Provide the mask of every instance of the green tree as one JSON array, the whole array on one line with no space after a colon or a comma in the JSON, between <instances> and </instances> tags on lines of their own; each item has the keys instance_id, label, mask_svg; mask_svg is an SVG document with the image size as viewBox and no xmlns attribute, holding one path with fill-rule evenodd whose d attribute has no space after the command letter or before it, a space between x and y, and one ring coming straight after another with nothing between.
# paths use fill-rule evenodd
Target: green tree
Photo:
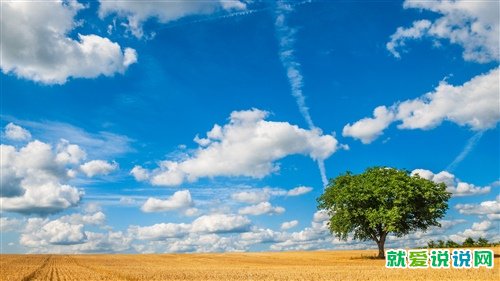
<instances>
[{"instance_id":1,"label":"green tree","mask_svg":"<svg viewBox=\"0 0 500 281\"><path fill-rule=\"evenodd\" d=\"M456 248L460 246L460 245L452 240L448 240L446 243L446 248Z\"/></svg>"},{"instance_id":2,"label":"green tree","mask_svg":"<svg viewBox=\"0 0 500 281\"><path fill-rule=\"evenodd\" d=\"M436 244L433 240L429 240L431 241L428 241L427 246L427 248L436 248Z\"/></svg>"},{"instance_id":3,"label":"green tree","mask_svg":"<svg viewBox=\"0 0 500 281\"><path fill-rule=\"evenodd\" d=\"M438 240L437 243L437 248L445 248L445 246L446 246L444 241L442 240Z\"/></svg>"},{"instance_id":4,"label":"green tree","mask_svg":"<svg viewBox=\"0 0 500 281\"><path fill-rule=\"evenodd\" d=\"M431 226L440 226L438 219L443 217L448 207L448 200L451 194L446 191L445 183L438 184L422 178L418 175L412 176L408 171L385 167L372 167L357 175L347 172L331 180L323 193L318 199L318 208L327 210L330 216L329 225L330 232L341 239L346 240L349 233L353 233L354 239L363 240L373 240L377 243L379 251L378 257L383 259L385 243L388 233L400 237L419 229L425 231Z\"/></svg>"},{"instance_id":5,"label":"green tree","mask_svg":"<svg viewBox=\"0 0 500 281\"><path fill-rule=\"evenodd\" d=\"M466 238L464 242L462 244L463 247L473 247L475 246L475 242L473 238L469 237L467 238Z\"/></svg>"},{"instance_id":6,"label":"green tree","mask_svg":"<svg viewBox=\"0 0 500 281\"><path fill-rule=\"evenodd\" d=\"M486 247L490 246L490 244L488 240L484 238L482 238L482 237L478 239L476 243L476 246L481 247Z\"/></svg>"}]
</instances>

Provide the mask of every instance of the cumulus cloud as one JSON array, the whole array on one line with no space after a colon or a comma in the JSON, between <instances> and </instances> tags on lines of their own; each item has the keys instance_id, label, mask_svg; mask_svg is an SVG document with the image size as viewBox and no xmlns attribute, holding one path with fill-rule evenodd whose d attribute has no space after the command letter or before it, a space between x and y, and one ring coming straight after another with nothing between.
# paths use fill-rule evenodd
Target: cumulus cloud
<instances>
[{"instance_id":1,"label":"cumulus cloud","mask_svg":"<svg viewBox=\"0 0 500 281\"><path fill-rule=\"evenodd\" d=\"M134 166L130 173L137 181L145 181L149 179L149 172L148 170L143 168L140 166Z\"/></svg>"},{"instance_id":2,"label":"cumulus cloud","mask_svg":"<svg viewBox=\"0 0 500 281\"><path fill-rule=\"evenodd\" d=\"M130 48L121 49L120 45L105 38L92 34L88 35L78 34L76 40L68 36L80 23L75 21L75 17L79 11L86 7L75 0L64 1L55 0L32 3L33 2L15 1L2 2L2 12L1 23L3 30L0 46L2 50L2 61L0 66L4 74L12 73L19 77L47 84L63 84L70 78L92 78L102 75L111 76L117 73L123 73L129 66L137 61L137 55L135 50Z\"/></svg>"},{"instance_id":3,"label":"cumulus cloud","mask_svg":"<svg viewBox=\"0 0 500 281\"><path fill-rule=\"evenodd\" d=\"M130 226L129 231L136 239L145 240L162 240L167 238L180 237L188 234L190 229L190 225L182 223L177 224L175 223L161 223L150 226L146 226L142 227L136 226Z\"/></svg>"},{"instance_id":4,"label":"cumulus cloud","mask_svg":"<svg viewBox=\"0 0 500 281\"><path fill-rule=\"evenodd\" d=\"M232 199L240 203L256 204L264 202L269 201L271 197L276 196L298 196L309 193L314 188L305 186L299 186L289 190L278 188L268 188L268 187L260 189L254 189L246 191L242 191L234 193L231 196Z\"/></svg>"},{"instance_id":5,"label":"cumulus cloud","mask_svg":"<svg viewBox=\"0 0 500 281\"><path fill-rule=\"evenodd\" d=\"M93 160L80 165L80 170L88 177L93 177L97 175L107 175L109 174L118 168L118 164L116 162L112 162L112 163L102 160Z\"/></svg>"},{"instance_id":6,"label":"cumulus cloud","mask_svg":"<svg viewBox=\"0 0 500 281\"><path fill-rule=\"evenodd\" d=\"M238 202L244 203L255 204L267 201L271 198L271 193L266 190L261 190L263 191L258 190L260 191L245 191L234 193L231 196L232 199Z\"/></svg>"},{"instance_id":7,"label":"cumulus cloud","mask_svg":"<svg viewBox=\"0 0 500 281\"><path fill-rule=\"evenodd\" d=\"M146 202L142 205L141 210L145 212L156 212L169 211L183 209L187 210L194 205L194 203L191 197L189 190L176 191L172 196L171 196L164 200L159 199L155 198L148 198ZM192 212L192 210L188 212Z\"/></svg>"},{"instance_id":8,"label":"cumulus cloud","mask_svg":"<svg viewBox=\"0 0 500 281\"><path fill-rule=\"evenodd\" d=\"M299 222L297 220L293 220L291 221L283 222L281 225L281 229L283 230L287 230L292 228L298 225Z\"/></svg>"},{"instance_id":9,"label":"cumulus cloud","mask_svg":"<svg viewBox=\"0 0 500 281\"><path fill-rule=\"evenodd\" d=\"M287 196L298 196L309 193L311 190L312 192L312 187L303 186L299 186L299 187L294 188L288 191L287 192Z\"/></svg>"},{"instance_id":10,"label":"cumulus cloud","mask_svg":"<svg viewBox=\"0 0 500 281\"><path fill-rule=\"evenodd\" d=\"M87 253L100 253L121 252L129 250L131 248L131 244L133 240L130 235L126 234L121 231L96 232L86 231L85 234L87 238L85 242L80 244L72 245L70 247L60 248L55 248L53 247L48 250L44 251L52 253L56 252Z\"/></svg>"},{"instance_id":11,"label":"cumulus cloud","mask_svg":"<svg viewBox=\"0 0 500 281\"><path fill-rule=\"evenodd\" d=\"M377 138L382 135L383 131L393 122L395 118L395 114L389 109L384 106L380 106L374 109L373 118L364 118L358 121L353 124L347 124L343 129L343 136L347 136L359 139L365 144L370 143Z\"/></svg>"},{"instance_id":12,"label":"cumulus cloud","mask_svg":"<svg viewBox=\"0 0 500 281\"><path fill-rule=\"evenodd\" d=\"M12 123L8 123L5 128L5 137L8 139L16 141L23 141L31 139L31 133L27 130L21 127Z\"/></svg>"},{"instance_id":13,"label":"cumulus cloud","mask_svg":"<svg viewBox=\"0 0 500 281\"><path fill-rule=\"evenodd\" d=\"M243 232L247 231L251 223L250 220L242 216L222 214L213 214L211 215L205 215L198 218L192 222L191 226L191 230L195 232L212 233L226 233Z\"/></svg>"},{"instance_id":14,"label":"cumulus cloud","mask_svg":"<svg viewBox=\"0 0 500 281\"><path fill-rule=\"evenodd\" d=\"M21 224L21 221L17 219L13 218L4 217L0 217L0 232L5 233L5 232L18 231Z\"/></svg>"},{"instance_id":15,"label":"cumulus cloud","mask_svg":"<svg viewBox=\"0 0 500 281\"><path fill-rule=\"evenodd\" d=\"M283 232L276 231L269 229L255 228L250 232L243 233L239 235L240 240L247 246L255 244L264 243L273 243L280 242L286 239L287 233Z\"/></svg>"},{"instance_id":16,"label":"cumulus cloud","mask_svg":"<svg viewBox=\"0 0 500 281\"><path fill-rule=\"evenodd\" d=\"M496 196L496 200L488 201L484 201L478 204L458 204L454 207L459 211L460 214L473 215L486 216L490 220L500 220L500 196Z\"/></svg>"},{"instance_id":17,"label":"cumulus cloud","mask_svg":"<svg viewBox=\"0 0 500 281\"><path fill-rule=\"evenodd\" d=\"M170 2L170 1L156 2L114 1L99 0L100 4L99 11L99 16L103 18L109 15L115 14L119 17L127 20L126 26L133 35L139 38L144 37L143 24L152 17L160 23L166 23L180 19L184 17L196 15L206 15L221 11L242 10L246 9L246 4L242 1L222 1L192 1Z\"/></svg>"},{"instance_id":18,"label":"cumulus cloud","mask_svg":"<svg viewBox=\"0 0 500 281\"><path fill-rule=\"evenodd\" d=\"M191 247L195 252L230 252L241 251L245 250L245 245L239 241L236 237L227 237L215 234L205 234L201 235L190 235L187 239L179 240L175 241L174 243L170 244L168 250L175 252L185 251Z\"/></svg>"},{"instance_id":19,"label":"cumulus cloud","mask_svg":"<svg viewBox=\"0 0 500 281\"><path fill-rule=\"evenodd\" d=\"M117 252L129 250L132 240L131 236L120 231L95 232L84 230L88 226L98 226L102 229L109 228L104 225L105 219L105 214L99 211L95 213L79 214L79 213L63 216L53 220L38 218L29 218L20 238L20 244L28 249L33 253L88 253Z\"/></svg>"},{"instance_id":20,"label":"cumulus cloud","mask_svg":"<svg viewBox=\"0 0 500 281\"><path fill-rule=\"evenodd\" d=\"M105 214L103 212L99 211L92 214L81 214L77 213L60 217L57 221L73 224L80 225L78 224L87 225L104 225L106 218Z\"/></svg>"},{"instance_id":21,"label":"cumulus cloud","mask_svg":"<svg viewBox=\"0 0 500 281\"><path fill-rule=\"evenodd\" d=\"M313 216L313 220L310 227L307 227L302 230L290 233L287 234L282 241L271 245L270 249L279 251L286 250L306 250L317 249L327 247L331 247L334 240L328 229L327 224L329 218L325 211L319 210Z\"/></svg>"},{"instance_id":22,"label":"cumulus cloud","mask_svg":"<svg viewBox=\"0 0 500 281\"><path fill-rule=\"evenodd\" d=\"M491 186L480 187L473 184L467 183L461 181L452 174L446 171L442 171L436 174L431 171L423 169L416 169L411 172L412 175L418 174L421 177L426 179L431 180L437 183L444 183L447 187L448 192L452 193L452 195L457 197L466 196L476 195L489 193L491 189Z\"/></svg>"},{"instance_id":23,"label":"cumulus cloud","mask_svg":"<svg viewBox=\"0 0 500 281\"><path fill-rule=\"evenodd\" d=\"M499 5L498 1L467 1L463 0L453 1L448 0L442 1L420 1L406 0L404 3L404 9L417 9L429 11L441 15L434 20L420 20L414 21L411 27L398 27L395 33L391 36L391 40L386 45L387 49L397 58L401 57L400 50L405 46L407 41L425 38L430 38L434 40L447 40L451 43L460 45L463 49L463 58L468 61L473 61L483 63L499 60L499 35L500 31L499 26L498 15Z\"/></svg>"},{"instance_id":24,"label":"cumulus cloud","mask_svg":"<svg viewBox=\"0 0 500 281\"><path fill-rule=\"evenodd\" d=\"M97 133L89 132L67 123L48 121L37 122L33 121L21 121L17 121L22 125L37 133L49 142L54 143L58 142L61 139L66 139L79 146L87 152L89 158L97 159L97 158L101 159L113 157L133 151L131 144L133 140L124 135L120 135L105 131L101 131Z\"/></svg>"},{"instance_id":25,"label":"cumulus cloud","mask_svg":"<svg viewBox=\"0 0 500 281\"><path fill-rule=\"evenodd\" d=\"M29 247L36 247L52 245L70 245L83 243L87 238L83 229L85 225L81 224L73 224L59 220L54 220L50 221L46 219L36 218L30 218L27 223L26 228L20 239L20 244Z\"/></svg>"},{"instance_id":26,"label":"cumulus cloud","mask_svg":"<svg viewBox=\"0 0 500 281\"><path fill-rule=\"evenodd\" d=\"M352 124L347 124L343 130L343 135L359 139L364 143L369 143L376 139L392 122L401 121L397 128L402 129L420 129L427 130L438 126L444 121L449 121L461 126L465 126L475 131L480 131L494 128L500 119L500 113L498 106L500 99L498 94L500 90L499 67L486 73L478 75L461 85L457 86L450 85L446 81L442 81L434 90L418 98L394 104L389 108L383 106L377 107L374 113L374 118L364 118Z\"/></svg>"},{"instance_id":27,"label":"cumulus cloud","mask_svg":"<svg viewBox=\"0 0 500 281\"><path fill-rule=\"evenodd\" d=\"M58 212L70 207L77 206L85 192L66 183L77 175L80 170L91 176L100 173L105 173L108 168L101 160L88 162L82 165L81 164L87 157L87 153L79 146L61 138L55 146L38 140L33 140L21 147L0 144L0 167L2 171L0 178L1 185L0 194L0 203L3 211L16 212L26 214L36 214L45 215Z\"/></svg>"},{"instance_id":28,"label":"cumulus cloud","mask_svg":"<svg viewBox=\"0 0 500 281\"><path fill-rule=\"evenodd\" d=\"M285 212L285 208L279 206L275 207L270 204L272 203L267 202L263 202L258 204L244 207L239 209L238 213L242 215L253 215L255 216L267 214L270 215L277 214L281 214Z\"/></svg>"},{"instance_id":29,"label":"cumulus cloud","mask_svg":"<svg viewBox=\"0 0 500 281\"><path fill-rule=\"evenodd\" d=\"M337 141L332 135L323 135L320 129L306 130L285 122L266 121L269 112L256 109L243 111L235 111L231 113L229 123L223 126L215 125L212 130L207 133L207 139L209 143L205 146L198 147L193 154L180 161L162 161L157 169L147 173L139 165L132 173L137 178L144 179L143 175L149 174L150 182L154 185L176 186L186 181L192 182L204 177L229 176L244 176L256 178L262 178L280 169L274 162L289 155L299 154L308 156L314 160L326 159L337 150Z\"/></svg>"},{"instance_id":30,"label":"cumulus cloud","mask_svg":"<svg viewBox=\"0 0 500 281\"><path fill-rule=\"evenodd\" d=\"M498 232L498 228L500 227L499 222L494 222L487 220L478 222L474 222L471 227L455 234L449 236L449 239L456 241L460 243L469 237L476 239L481 238L485 238L491 241L497 241L500 237Z\"/></svg>"},{"instance_id":31,"label":"cumulus cloud","mask_svg":"<svg viewBox=\"0 0 500 281\"><path fill-rule=\"evenodd\" d=\"M128 231L134 238L142 240L163 240L168 238L183 237L189 234L228 233L238 233L248 231L251 223L250 220L243 216L227 214L212 214L210 215L204 215L197 218L191 223L162 223L149 226L131 226Z\"/></svg>"},{"instance_id":32,"label":"cumulus cloud","mask_svg":"<svg viewBox=\"0 0 500 281\"><path fill-rule=\"evenodd\" d=\"M55 151L51 145L35 140L18 149L12 146L0 144L1 160L1 167L2 171L1 175L2 189L0 200L3 210L22 213L35 213L44 214L57 212L77 204L80 200L83 192L72 186L61 183L68 178L68 172L67 165L82 158L79 149L72 146L64 142L60 143Z\"/></svg>"}]
</instances>

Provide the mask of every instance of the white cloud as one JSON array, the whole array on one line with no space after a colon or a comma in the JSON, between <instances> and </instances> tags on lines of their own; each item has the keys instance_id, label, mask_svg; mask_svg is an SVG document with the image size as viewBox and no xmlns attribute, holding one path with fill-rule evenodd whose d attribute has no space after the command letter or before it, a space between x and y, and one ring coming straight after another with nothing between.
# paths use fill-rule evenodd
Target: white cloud
<instances>
[{"instance_id":1,"label":"white cloud","mask_svg":"<svg viewBox=\"0 0 500 281\"><path fill-rule=\"evenodd\" d=\"M142 240L162 240L167 238L180 237L184 236L188 234L190 229L190 225L182 223L178 224L172 223L162 223L158 224L155 224L151 226L140 227L138 226L131 226L128 231L136 238Z\"/></svg>"},{"instance_id":2,"label":"white cloud","mask_svg":"<svg viewBox=\"0 0 500 281\"><path fill-rule=\"evenodd\" d=\"M61 139L57 145L56 150L57 151L56 160L59 163L63 165L68 164L78 164L87 157L86 153L79 146L75 144L70 144L66 139Z\"/></svg>"},{"instance_id":3,"label":"white cloud","mask_svg":"<svg viewBox=\"0 0 500 281\"><path fill-rule=\"evenodd\" d=\"M248 245L263 243L273 243L280 242L286 239L287 233L283 232L274 231L270 229L255 228L250 232L242 233L239 237L241 241Z\"/></svg>"},{"instance_id":4,"label":"white cloud","mask_svg":"<svg viewBox=\"0 0 500 281\"><path fill-rule=\"evenodd\" d=\"M129 236L120 231L109 231L105 233L101 233L86 231L85 233L87 238L85 242L77 245L72 245L67 248L63 248L59 250L60 252L83 253L100 253L121 252L130 249L131 245L133 239ZM52 253L57 252L54 248L44 252Z\"/></svg>"},{"instance_id":5,"label":"white cloud","mask_svg":"<svg viewBox=\"0 0 500 281\"><path fill-rule=\"evenodd\" d=\"M254 189L246 191L242 191L234 193L230 197L238 203L256 204L268 201L274 196L298 196L309 193L314 188L305 186L299 186L289 190L278 188L267 188L269 187L258 189Z\"/></svg>"},{"instance_id":6,"label":"white cloud","mask_svg":"<svg viewBox=\"0 0 500 281\"><path fill-rule=\"evenodd\" d=\"M297 220L293 220L291 221L283 222L281 225L281 229L283 230L287 230L292 228L298 225L299 222Z\"/></svg>"},{"instance_id":7,"label":"white cloud","mask_svg":"<svg viewBox=\"0 0 500 281\"><path fill-rule=\"evenodd\" d=\"M139 38L143 37L143 25L148 19L152 18L156 19L159 23L166 23L180 19L184 17L196 15L206 15L214 13L220 10L228 11L233 10L243 10L247 8L244 2L235 0L233 1L190 1L172 2L168 1L156 2L113 1L103 0L99 0L100 4L99 11L99 15L102 19L108 15L115 14L122 18L127 18L126 26L133 35Z\"/></svg>"},{"instance_id":8,"label":"white cloud","mask_svg":"<svg viewBox=\"0 0 500 281\"><path fill-rule=\"evenodd\" d=\"M14 118L9 118L16 123L28 129L47 142L54 143L60 142L61 139L70 140L72 144L75 144L87 152L87 157L94 159L104 159L113 157L133 151L133 149L130 144L133 140L124 135L120 135L104 131L100 131L97 133L88 132L80 128L67 123L48 121L39 122L13 119Z\"/></svg>"},{"instance_id":9,"label":"white cloud","mask_svg":"<svg viewBox=\"0 0 500 281\"><path fill-rule=\"evenodd\" d=\"M443 81L432 91L419 98L398 103L389 108L383 107L377 107L375 111L375 118L365 118L344 127L343 135L361 139L363 143L370 143L382 134L383 130L387 128L392 122L401 121L402 123L398 125L398 129L418 129L429 130L439 125L444 121L449 121L461 126L466 126L475 131L480 131L494 128L500 120L500 113L498 106L500 99L498 94L500 81L499 76L500 72L498 68L491 70L487 73L476 76L459 86L453 86Z\"/></svg>"},{"instance_id":10,"label":"white cloud","mask_svg":"<svg viewBox=\"0 0 500 281\"><path fill-rule=\"evenodd\" d=\"M476 133L467 141L467 143L463 149L447 167L446 170L451 172L455 169L457 165L461 163L469 153L473 150L476 145L480 140L484 133L484 131L480 131Z\"/></svg>"},{"instance_id":11,"label":"white cloud","mask_svg":"<svg viewBox=\"0 0 500 281\"><path fill-rule=\"evenodd\" d=\"M55 147L47 143L38 140L34 140L19 148L9 145L0 144L0 167L2 171L0 174L2 185L0 196L0 203L3 211L16 212L26 214L36 214L45 215L58 212L78 204L84 194L83 190L67 184L69 180L77 176L82 161L87 158L87 153L79 146L61 138ZM100 164L100 161L91 161L81 166L86 175L93 175L99 172L103 173L105 167L95 167L92 163Z\"/></svg>"},{"instance_id":12,"label":"white cloud","mask_svg":"<svg viewBox=\"0 0 500 281\"><path fill-rule=\"evenodd\" d=\"M31 139L31 135L29 131L19 126L12 123L8 123L5 128L5 135L7 139L18 141L23 141Z\"/></svg>"},{"instance_id":13,"label":"white cloud","mask_svg":"<svg viewBox=\"0 0 500 281\"><path fill-rule=\"evenodd\" d=\"M168 239L170 240L162 245L166 247L161 252L197 252L201 253L206 252L240 252L246 250L246 244L234 236L227 237L211 233L213 234L191 234L181 239ZM150 252L158 252L158 249L153 248Z\"/></svg>"},{"instance_id":14,"label":"white cloud","mask_svg":"<svg viewBox=\"0 0 500 281\"><path fill-rule=\"evenodd\" d=\"M189 217L198 215L200 212L201 211L197 208L190 208L186 209L183 213L185 216L189 216Z\"/></svg>"},{"instance_id":15,"label":"white cloud","mask_svg":"<svg viewBox=\"0 0 500 281\"><path fill-rule=\"evenodd\" d=\"M452 195L457 197L466 196L476 195L489 193L491 189L491 186L480 187L473 184L467 183L461 181L452 174L446 171L442 171L436 174L428 170L422 169L416 169L411 172L412 175L418 174L421 177L426 179L431 180L437 183L444 183L447 187L448 192L452 193Z\"/></svg>"},{"instance_id":16,"label":"white cloud","mask_svg":"<svg viewBox=\"0 0 500 281\"><path fill-rule=\"evenodd\" d=\"M298 196L309 193L309 192L313 190L313 188L311 187L304 186L301 186L294 188L290 190L287 192L287 196Z\"/></svg>"},{"instance_id":17,"label":"white cloud","mask_svg":"<svg viewBox=\"0 0 500 281\"><path fill-rule=\"evenodd\" d=\"M331 247L334 240L328 229L327 224L328 217L325 211L319 210L313 216L313 220L310 227L307 227L302 230L296 232L288 233L283 241L271 245L270 249L279 251L286 250L305 250L318 249L327 247Z\"/></svg>"},{"instance_id":18,"label":"white cloud","mask_svg":"<svg viewBox=\"0 0 500 281\"><path fill-rule=\"evenodd\" d=\"M70 78L93 78L102 75L111 76L117 73L123 73L129 66L137 61L136 50L129 48L122 49L119 44L113 42L106 38L91 34L87 35L78 34L76 40L67 35L83 22L75 22L75 15L86 7L75 0L64 1L55 0L53 1L32 2L16 1L3 1L1 23L3 32L0 47L2 51L2 61L0 66L4 74L13 73L19 77L47 84L63 84Z\"/></svg>"},{"instance_id":19,"label":"white cloud","mask_svg":"<svg viewBox=\"0 0 500 281\"><path fill-rule=\"evenodd\" d=\"M198 148L192 155L183 160L177 161L162 161L159 167L151 172L150 182L154 185L176 186L187 180L192 182L204 177L229 176L244 176L256 178L262 178L280 169L274 162L289 155L298 154L306 155L314 160L325 159L332 155L337 149L337 141L332 135L322 135L320 129L306 130L285 122L276 122L263 120L268 116L268 112L255 109L244 111L235 111L231 113L230 122L222 127L215 124L212 130L207 133L207 139L211 141L207 146Z\"/></svg>"},{"instance_id":20,"label":"white cloud","mask_svg":"<svg viewBox=\"0 0 500 281\"><path fill-rule=\"evenodd\" d=\"M66 166L76 159L75 157L63 157L60 155L74 155L71 153L79 150L77 149L71 149L72 146L65 144L59 146L55 152L49 144L34 140L18 150L15 147L7 145L0 145L2 174L1 172L2 188L2 193L0 198L0 202L4 211L24 213L37 213L44 214L57 212L77 204L80 200L83 192L74 187L61 183L68 178Z\"/></svg>"},{"instance_id":21,"label":"white cloud","mask_svg":"<svg viewBox=\"0 0 500 281\"><path fill-rule=\"evenodd\" d=\"M21 224L21 221L17 219L13 218L3 217L4 216L0 217L0 232L5 233L5 232L18 231Z\"/></svg>"},{"instance_id":22,"label":"white cloud","mask_svg":"<svg viewBox=\"0 0 500 281\"><path fill-rule=\"evenodd\" d=\"M259 190L257 191L245 191L234 193L231 196L232 199L238 202L253 204L264 202L269 200L271 196L270 192L267 192L267 190Z\"/></svg>"},{"instance_id":23,"label":"white cloud","mask_svg":"<svg viewBox=\"0 0 500 281\"><path fill-rule=\"evenodd\" d=\"M306 122L309 129L317 129L314 124L308 108L306 104L306 98L303 92L303 76L301 73L301 64L296 60L294 47L296 39L295 40L296 29L289 26L287 22L287 15L294 11L294 6L302 4L304 2L295 4L278 1L276 5L275 16L275 29L278 41L279 41L279 57L283 67L285 69L290 86L291 94L295 98L299 111ZM316 159L324 187L328 184L325 167L324 159ZM347 149L347 144L340 147Z\"/></svg>"},{"instance_id":24,"label":"white cloud","mask_svg":"<svg viewBox=\"0 0 500 281\"><path fill-rule=\"evenodd\" d=\"M448 0L442 1L416 1L408 0L404 2L404 9L415 8L430 11L442 15L433 21L427 20L418 20L413 22L412 27L408 28L399 27L395 33L391 36L391 41L387 43L386 47L394 56L399 58L400 54L398 50L405 46L406 42L410 40L419 39L427 37L436 40L447 40L451 43L460 45L464 49L463 58L468 61L473 61L483 63L499 60L499 35L500 31L498 17L499 4L498 1L468 1L464 0L452 1Z\"/></svg>"},{"instance_id":25,"label":"white cloud","mask_svg":"<svg viewBox=\"0 0 500 281\"><path fill-rule=\"evenodd\" d=\"M458 204L454 207L459 211L460 214L473 215L486 216L490 220L500 220L500 196L497 196L496 200L492 201L484 201L478 204Z\"/></svg>"},{"instance_id":26,"label":"white cloud","mask_svg":"<svg viewBox=\"0 0 500 281\"><path fill-rule=\"evenodd\" d=\"M94 225L104 225L106 218L105 214L103 212L99 211L92 214L81 214L77 213L60 217L58 220L62 222L66 222L72 224Z\"/></svg>"},{"instance_id":27,"label":"white cloud","mask_svg":"<svg viewBox=\"0 0 500 281\"><path fill-rule=\"evenodd\" d=\"M142 227L138 226L133 226L129 227L129 233L136 238L142 240L164 240L170 238L179 238L194 234L221 233L237 233L249 231L251 222L246 217L228 214L212 214L199 217L189 224L185 223L165 223L155 224L151 226L146 226Z\"/></svg>"},{"instance_id":28,"label":"white cloud","mask_svg":"<svg viewBox=\"0 0 500 281\"><path fill-rule=\"evenodd\" d=\"M137 203L133 198L129 197L120 197L119 202L119 204L124 205L133 205Z\"/></svg>"},{"instance_id":29,"label":"white cloud","mask_svg":"<svg viewBox=\"0 0 500 281\"><path fill-rule=\"evenodd\" d=\"M137 165L133 167L133 168L130 172L131 175L133 175L136 181L145 181L149 179L149 172L148 170L143 168L140 166Z\"/></svg>"},{"instance_id":30,"label":"white cloud","mask_svg":"<svg viewBox=\"0 0 500 281\"><path fill-rule=\"evenodd\" d=\"M239 209L238 213L242 215L253 215L255 216L267 214L270 215L277 214L281 214L285 212L284 208L279 206L275 207L274 207L268 202L261 202L261 203L254 205L244 207Z\"/></svg>"},{"instance_id":31,"label":"white cloud","mask_svg":"<svg viewBox=\"0 0 500 281\"><path fill-rule=\"evenodd\" d=\"M330 216L329 216L327 211L325 210L318 210L320 211L316 211L313 216L313 222L317 223L321 223L330 219Z\"/></svg>"},{"instance_id":32,"label":"white cloud","mask_svg":"<svg viewBox=\"0 0 500 281\"><path fill-rule=\"evenodd\" d=\"M84 225L82 224L73 224L56 220L50 221L46 219L36 218L30 218L27 223L26 228L20 238L20 244L29 247L36 247L52 245L69 245L83 243L87 238L83 229Z\"/></svg>"},{"instance_id":33,"label":"white cloud","mask_svg":"<svg viewBox=\"0 0 500 281\"><path fill-rule=\"evenodd\" d=\"M118 168L118 164L115 162L110 163L106 161L102 160L93 160L80 165L80 170L84 172L87 177L92 177L98 175L107 175L114 171Z\"/></svg>"},{"instance_id":34,"label":"white cloud","mask_svg":"<svg viewBox=\"0 0 500 281\"><path fill-rule=\"evenodd\" d=\"M168 198L164 200L159 199L155 198L148 198L146 202L142 205L141 210L145 212L156 212L177 210L182 209L186 209L186 210L194 205L194 203L191 197L189 190L181 190L183 191L178 191Z\"/></svg>"},{"instance_id":35,"label":"white cloud","mask_svg":"<svg viewBox=\"0 0 500 281\"><path fill-rule=\"evenodd\" d=\"M191 227L191 231L197 232L212 233L221 233L240 232L244 232L248 230L251 222L246 217L234 215L220 214L214 214L210 215L205 215L200 217L193 221Z\"/></svg>"},{"instance_id":36,"label":"white cloud","mask_svg":"<svg viewBox=\"0 0 500 281\"><path fill-rule=\"evenodd\" d=\"M397 58L401 58L400 53L396 49L396 48L405 46L405 41L408 39L417 39L422 37L428 32L429 28L432 24L429 20L419 20L413 22L412 27L408 28L398 27L396 32L391 37L391 41L386 44L386 48Z\"/></svg>"},{"instance_id":37,"label":"white cloud","mask_svg":"<svg viewBox=\"0 0 500 281\"><path fill-rule=\"evenodd\" d=\"M347 136L359 139L365 144L370 143L381 135L386 128L394 121L395 115L394 113L384 106L380 106L374 109L373 118L364 118L358 121L353 124L347 124L343 129L343 136Z\"/></svg>"},{"instance_id":38,"label":"white cloud","mask_svg":"<svg viewBox=\"0 0 500 281\"><path fill-rule=\"evenodd\" d=\"M20 244L28 249L33 253L71 253L118 252L128 250L133 240L130 235L126 235L119 231L96 232L86 231L85 227L89 225L99 226L101 229L110 228L104 225L105 215L101 212L97 212L93 214L81 214L77 213L60 217L60 218L52 220L39 218L29 218L20 238Z\"/></svg>"},{"instance_id":39,"label":"white cloud","mask_svg":"<svg viewBox=\"0 0 500 281\"><path fill-rule=\"evenodd\" d=\"M310 129L316 128L310 115L309 110L306 104L302 88L303 88L303 77L301 73L300 66L295 57L294 52L294 48L296 29L292 28L287 25L286 18L287 14L294 10L292 6L284 2L277 2L276 9L275 28L279 43L279 56L288 78L291 89L292 96L296 99L296 102L300 112Z\"/></svg>"},{"instance_id":40,"label":"white cloud","mask_svg":"<svg viewBox=\"0 0 500 281\"><path fill-rule=\"evenodd\" d=\"M491 241L497 241L500 237L498 230L500 226L500 222L493 222L487 220L479 222L474 222L471 227L455 234L449 236L449 239L460 243L464 241L466 238L470 237L474 239L483 238L487 239Z\"/></svg>"}]
</instances>

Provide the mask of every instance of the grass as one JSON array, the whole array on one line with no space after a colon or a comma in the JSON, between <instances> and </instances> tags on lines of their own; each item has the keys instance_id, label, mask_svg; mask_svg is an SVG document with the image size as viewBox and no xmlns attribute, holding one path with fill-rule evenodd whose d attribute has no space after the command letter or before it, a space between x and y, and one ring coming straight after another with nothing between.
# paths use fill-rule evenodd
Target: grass
<instances>
[{"instance_id":1,"label":"grass","mask_svg":"<svg viewBox=\"0 0 500 281\"><path fill-rule=\"evenodd\" d=\"M385 269L385 260L373 259L377 251L364 250L348 251L279 252L247 253L135 255L7 255L0 255L0 265L1 269L0 280L123 280L285 280L425 280L500 280L499 256L500 247L495 247L494 269L481 268L477 269Z\"/></svg>"}]
</instances>

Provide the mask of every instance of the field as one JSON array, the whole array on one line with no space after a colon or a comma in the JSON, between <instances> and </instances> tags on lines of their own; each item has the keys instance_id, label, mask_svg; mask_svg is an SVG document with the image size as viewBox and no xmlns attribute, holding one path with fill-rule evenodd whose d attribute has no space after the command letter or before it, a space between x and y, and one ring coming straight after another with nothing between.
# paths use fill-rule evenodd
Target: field
<instances>
[{"instance_id":1,"label":"field","mask_svg":"<svg viewBox=\"0 0 500 281\"><path fill-rule=\"evenodd\" d=\"M375 251L335 251L260 253L189 254L131 255L0 255L1 274L0 280L162 280L440 280L500 280L500 248L496 247L493 269L421 269L417 270L403 269L385 269L385 260L376 260L368 257L375 255Z\"/></svg>"}]
</instances>

